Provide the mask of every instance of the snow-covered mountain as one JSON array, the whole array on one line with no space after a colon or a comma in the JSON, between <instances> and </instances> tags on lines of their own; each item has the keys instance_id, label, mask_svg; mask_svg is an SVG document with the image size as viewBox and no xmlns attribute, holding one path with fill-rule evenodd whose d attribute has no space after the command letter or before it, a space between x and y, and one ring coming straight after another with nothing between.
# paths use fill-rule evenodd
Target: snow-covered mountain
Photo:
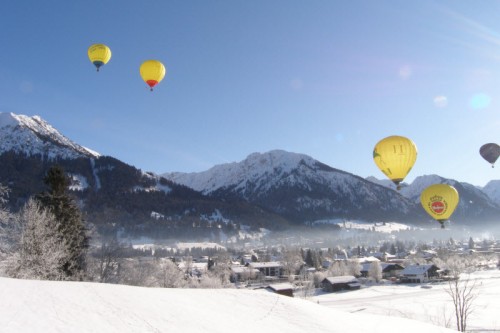
<instances>
[{"instance_id":1,"label":"snow-covered mountain","mask_svg":"<svg viewBox=\"0 0 500 333\"><path fill-rule=\"evenodd\" d=\"M499 205L500 205L500 180L493 180L489 182L488 182L484 188L481 190L489 196L491 200L492 200Z\"/></svg>"},{"instance_id":2,"label":"snow-covered mountain","mask_svg":"<svg viewBox=\"0 0 500 333\"><path fill-rule=\"evenodd\" d=\"M424 189L433 184L448 184L456 188L459 194L460 200L456 210L453 215L453 219L470 220L482 219L491 220L500 215L500 181L492 181L483 189L470 184L451 179L444 178L437 175L426 175L417 177L411 184L406 184L401 188L400 193L418 206L420 203L420 195ZM380 181L373 177L368 178L378 184L382 184L394 188L384 180Z\"/></svg>"},{"instance_id":3,"label":"snow-covered mountain","mask_svg":"<svg viewBox=\"0 0 500 333\"><path fill-rule=\"evenodd\" d=\"M253 153L241 162L218 165L204 172L196 173L172 173L162 174L166 178L211 196L223 198L240 198L297 221L309 221L319 219L344 217L349 218L365 218L369 220L392 219L414 220L419 214L412 203L397 192L375 184L355 175L330 167L306 155L293 153L280 150L276 150L265 153Z\"/></svg>"},{"instance_id":4,"label":"snow-covered mountain","mask_svg":"<svg viewBox=\"0 0 500 333\"><path fill-rule=\"evenodd\" d=\"M172 173L159 176L148 173L108 156L103 156L70 140L38 116L31 117L9 113L0 113L0 183L10 187L10 205L16 210L31 196L45 190L43 179L48 169L56 163L63 167L73 181L71 188L78 197L90 221L97 223L114 220L132 227L139 223L144 231L144 225L150 222L152 214L163 217L167 221L184 221L163 224L167 228L184 228L188 225L202 225L198 222L217 211L236 224L246 224L271 228L278 225L285 227L292 223L299 224L321 220L342 219L357 219L371 221L421 222L430 220L418 202L419 193L428 184L446 181L458 188L461 200L454 217L466 221L473 219L491 220L500 215L500 207L485 194L498 197L498 186L493 182L486 187L484 192L472 185L451 180L444 180L438 176L425 176L417 178L412 184L406 184L401 191L395 191L390 183L373 179L368 180L331 167L306 155L277 150L264 153L253 153L241 162L219 165L200 173ZM156 233L156 225L150 230Z\"/></svg>"},{"instance_id":5,"label":"snow-covered mountain","mask_svg":"<svg viewBox=\"0 0 500 333\"><path fill-rule=\"evenodd\" d=\"M18 115L11 113L0 112L0 154L4 152L11 151L29 156L39 155L49 159L59 158L66 159L72 159L82 157L99 157L100 154L75 143L60 133L47 122L38 116L32 116Z\"/></svg>"},{"instance_id":6,"label":"snow-covered mountain","mask_svg":"<svg viewBox=\"0 0 500 333\"><path fill-rule=\"evenodd\" d=\"M28 198L47 189L43 180L48 170L55 164L63 168L71 181L70 188L85 214L87 222L92 223L104 233L120 230L138 235L158 236L168 232L169 237L190 235L191 237L211 235L217 236L218 232L232 233L236 231L237 224L265 226L271 228L275 225L288 225L288 221L280 216L243 201L225 201L215 198L210 198L196 191L149 172L145 172L110 156L103 156L70 140L38 116L31 117L9 113L0 113L0 184L7 185L10 191L8 204L12 210L18 210Z\"/></svg>"}]
</instances>

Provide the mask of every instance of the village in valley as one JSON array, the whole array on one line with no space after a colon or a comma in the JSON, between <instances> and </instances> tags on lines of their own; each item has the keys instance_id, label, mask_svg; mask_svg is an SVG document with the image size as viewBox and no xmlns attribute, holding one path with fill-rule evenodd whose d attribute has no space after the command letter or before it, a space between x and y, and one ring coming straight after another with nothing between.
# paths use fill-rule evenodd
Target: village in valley
<instances>
[{"instance_id":1,"label":"village in valley","mask_svg":"<svg viewBox=\"0 0 500 333\"><path fill-rule=\"evenodd\" d=\"M376 285L420 284L424 288L430 285L457 280L460 274L500 268L500 244L492 235L482 239L477 237L434 239L428 242L403 239L405 232L415 234L419 231L399 229L402 225L396 223L364 224L350 223L337 239L327 241L325 236L308 237L300 234L286 235L276 239L265 230L253 239L249 232L244 238L217 243L209 241L191 242L176 242L171 245L136 242L132 244L113 242L94 247L91 264L99 269L94 276L97 281L161 287L204 287L262 289L293 297L309 298L314 295L343 291L352 291ZM150 272L141 278L130 279L131 271ZM421 229L424 236L434 231ZM167 285L161 277L170 276ZM130 277L126 281L122 280L126 275Z\"/></svg>"}]
</instances>

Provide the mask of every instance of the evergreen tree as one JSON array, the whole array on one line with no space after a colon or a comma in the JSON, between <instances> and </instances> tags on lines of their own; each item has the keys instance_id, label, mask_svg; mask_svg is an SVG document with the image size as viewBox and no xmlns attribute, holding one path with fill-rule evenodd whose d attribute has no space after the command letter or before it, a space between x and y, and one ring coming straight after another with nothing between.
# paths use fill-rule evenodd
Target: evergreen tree
<instances>
[{"instance_id":1,"label":"evergreen tree","mask_svg":"<svg viewBox=\"0 0 500 333\"><path fill-rule=\"evenodd\" d=\"M315 267L315 262L314 260L312 251L309 248L306 253L305 262L309 267Z\"/></svg>"},{"instance_id":2,"label":"evergreen tree","mask_svg":"<svg viewBox=\"0 0 500 333\"><path fill-rule=\"evenodd\" d=\"M472 237L470 237L469 240L468 244L469 248L470 249L474 249L475 245L474 241Z\"/></svg>"},{"instance_id":3,"label":"evergreen tree","mask_svg":"<svg viewBox=\"0 0 500 333\"><path fill-rule=\"evenodd\" d=\"M67 249L67 255L65 259L62 263L62 270L68 279L81 279L86 268L86 263L85 259L89 241L84 224L81 212L75 202L70 196L68 192L68 187L70 183L62 168L58 166L52 166L44 179L45 184L49 187L48 191L38 195L37 200L55 216L55 222L57 225L58 237Z\"/></svg>"},{"instance_id":4,"label":"evergreen tree","mask_svg":"<svg viewBox=\"0 0 500 333\"><path fill-rule=\"evenodd\" d=\"M395 255L396 253L396 247L394 243L392 243L389 251L390 254Z\"/></svg>"}]
</instances>

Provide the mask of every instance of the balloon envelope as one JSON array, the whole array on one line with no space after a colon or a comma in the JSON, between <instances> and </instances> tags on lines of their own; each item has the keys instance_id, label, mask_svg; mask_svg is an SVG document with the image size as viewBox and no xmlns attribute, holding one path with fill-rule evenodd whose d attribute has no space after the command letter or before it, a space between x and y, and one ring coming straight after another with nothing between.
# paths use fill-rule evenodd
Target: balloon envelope
<instances>
[{"instance_id":1,"label":"balloon envelope","mask_svg":"<svg viewBox=\"0 0 500 333\"><path fill-rule=\"evenodd\" d=\"M147 60L141 64L140 69L140 74L143 80L150 86L151 90L153 90L153 87L157 85L164 77L166 73L165 67L160 61L154 60Z\"/></svg>"},{"instance_id":2,"label":"balloon envelope","mask_svg":"<svg viewBox=\"0 0 500 333\"><path fill-rule=\"evenodd\" d=\"M444 221L448 220L455 210L459 202L459 195L457 190L453 186L446 184L434 184L423 190L420 197L421 204L425 211L433 218L440 222L443 228Z\"/></svg>"},{"instance_id":3,"label":"balloon envelope","mask_svg":"<svg viewBox=\"0 0 500 333\"><path fill-rule=\"evenodd\" d=\"M494 143L487 143L480 147L480 155L487 161L492 164L493 168L494 164L500 155L500 147L498 144Z\"/></svg>"},{"instance_id":4,"label":"balloon envelope","mask_svg":"<svg viewBox=\"0 0 500 333\"><path fill-rule=\"evenodd\" d=\"M399 183L405 178L412 168L417 158L417 147L413 141L403 136L390 136L383 139L377 143L373 151L373 158L375 163L382 172L399 187Z\"/></svg>"},{"instance_id":5,"label":"balloon envelope","mask_svg":"<svg viewBox=\"0 0 500 333\"><path fill-rule=\"evenodd\" d=\"M98 72L100 67L107 63L110 59L112 54L110 48L107 46L103 44L92 44L88 49L88 56L91 62L96 66Z\"/></svg>"}]
</instances>

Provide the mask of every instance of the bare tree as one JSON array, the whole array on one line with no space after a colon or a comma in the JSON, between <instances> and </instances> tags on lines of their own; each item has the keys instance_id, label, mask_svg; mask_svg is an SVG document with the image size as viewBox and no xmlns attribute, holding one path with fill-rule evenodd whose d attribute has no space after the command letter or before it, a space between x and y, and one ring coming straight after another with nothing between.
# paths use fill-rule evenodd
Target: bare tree
<instances>
[{"instance_id":1,"label":"bare tree","mask_svg":"<svg viewBox=\"0 0 500 333\"><path fill-rule=\"evenodd\" d=\"M248 266L244 268L241 274L241 280L246 283L251 280L255 280L257 276L258 273L252 268L249 266Z\"/></svg>"},{"instance_id":2,"label":"bare tree","mask_svg":"<svg viewBox=\"0 0 500 333\"><path fill-rule=\"evenodd\" d=\"M195 287L209 289L214 289L223 288L224 286L219 276L217 276L214 272L208 271L207 273L202 275L198 282L198 285Z\"/></svg>"},{"instance_id":3,"label":"bare tree","mask_svg":"<svg viewBox=\"0 0 500 333\"><path fill-rule=\"evenodd\" d=\"M450 256L446 262L451 278L448 282L448 286L445 290L450 296L453 302L457 329L458 331L465 332L467 325L467 321L473 310L473 304L478 295L476 281L470 279L470 274L473 268L466 262L469 260L456 256Z\"/></svg>"},{"instance_id":4,"label":"bare tree","mask_svg":"<svg viewBox=\"0 0 500 333\"><path fill-rule=\"evenodd\" d=\"M157 280L154 275L156 270L155 263L147 258L140 258L132 258L124 260L121 266L120 281L119 283L128 285L150 287L158 286Z\"/></svg>"},{"instance_id":5,"label":"bare tree","mask_svg":"<svg viewBox=\"0 0 500 333\"><path fill-rule=\"evenodd\" d=\"M213 276L217 276L220 280L220 284L224 287L230 284L231 270L231 264L230 257L226 254L221 254L218 258L214 260L214 263L209 270L209 271Z\"/></svg>"},{"instance_id":6,"label":"bare tree","mask_svg":"<svg viewBox=\"0 0 500 333\"><path fill-rule=\"evenodd\" d=\"M322 272L315 272L313 275L313 281L315 288L317 288L321 287L321 283L324 279L326 276L326 274Z\"/></svg>"},{"instance_id":7,"label":"bare tree","mask_svg":"<svg viewBox=\"0 0 500 333\"><path fill-rule=\"evenodd\" d=\"M327 272L328 277L329 276L341 276L347 275L351 274L346 263L344 260L340 260L332 263L329 268Z\"/></svg>"},{"instance_id":8,"label":"bare tree","mask_svg":"<svg viewBox=\"0 0 500 333\"><path fill-rule=\"evenodd\" d=\"M476 288L476 281L471 279L468 277L464 279L460 278L454 279L449 281L447 290L445 289L452 299L454 307L456 323L458 331L465 332L467 325L467 321L469 317L473 310L473 302L478 296Z\"/></svg>"},{"instance_id":9,"label":"bare tree","mask_svg":"<svg viewBox=\"0 0 500 333\"><path fill-rule=\"evenodd\" d=\"M300 273L300 275L301 293L303 298L306 299L314 294L315 286L313 279L313 273L308 272L306 269L302 269Z\"/></svg>"},{"instance_id":10,"label":"bare tree","mask_svg":"<svg viewBox=\"0 0 500 333\"><path fill-rule=\"evenodd\" d=\"M182 263L184 271L186 275L192 275L193 264L193 260L191 256L187 256L183 258L183 263Z\"/></svg>"},{"instance_id":11,"label":"bare tree","mask_svg":"<svg viewBox=\"0 0 500 333\"><path fill-rule=\"evenodd\" d=\"M283 267L285 276L286 274L290 282L294 280L294 276L297 272L302 264L304 263L302 257L298 248L282 248L282 256L281 263Z\"/></svg>"},{"instance_id":12,"label":"bare tree","mask_svg":"<svg viewBox=\"0 0 500 333\"><path fill-rule=\"evenodd\" d=\"M173 261L167 258L163 258L159 260L154 276L159 286L165 288L181 288L186 286L185 274L179 268Z\"/></svg>"},{"instance_id":13,"label":"bare tree","mask_svg":"<svg viewBox=\"0 0 500 333\"><path fill-rule=\"evenodd\" d=\"M370 265L369 271L368 272L368 276L375 280L377 283L381 281L382 279L382 269L381 265L379 261L373 261Z\"/></svg>"},{"instance_id":14,"label":"bare tree","mask_svg":"<svg viewBox=\"0 0 500 333\"><path fill-rule=\"evenodd\" d=\"M9 260L7 272L10 276L18 278L53 280L65 280L67 277L63 269L64 262L68 254L66 245L60 241L56 220L54 215L47 209L42 208L37 201L30 199L16 217L16 221L22 230L18 245Z\"/></svg>"},{"instance_id":15,"label":"bare tree","mask_svg":"<svg viewBox=\"0 0 500 333\"><path fill-rule=\"evenodd\" d=\"M11 215L7 209L4 207L7 202L8 192L8 188L4 186L0 183L0 246L5 246L7 242L5 241L9 236L8 230L11 224L9 223ZM2 249L0 247L0 254Z\"/></svg>"},{"instance_id":16,"label":"bare tree","mask_svg":"<svg viewBox=\"0 0 500 333\"><path fill-rule=\"evenodd\" d=\"M354 259L350 259L352 260L347 260L347 264L346 262L347 267L348 275L359 276L361 275L361 271L362 267L358 260Z\"/></svg>"},{"instance_id":17,"label":"bare tree","mask_svg":"<svg viewBox=\"0 0 500 333\"><path fill-rule=\"evenodd\" d=\"M3 275L5 261L11 251L14 244L19 234L19 228L16 228L16 224L12 222L12 214L6 209L5 204L7 203L8 193L8 188L0 184L0 271Z\"/></svg>"},{"instance_id":18,"label":"bare tree","mask_svg":"<svg viewBox=\"0 0 500 333\"><path fill-rule=\"evenodd\" d=\"M8 192L8 188L4 186L0 183L0 223L5 223L9 215L9 213L5 207L6 202L7 204Z\"/></svg>"},{"instance_id":19,"label":"bare tree","mask_svg":"<svg viewBox=\"0 0 500 333\"><path fill-rule=\"evenodd\" d=\"M88 277L103 283L118 283L120 279L121 269L123 261L123 252L124 246L119 243L115 237L108 241L102 241L101 246L92 252L87 260L88 264L87 273Z\"/></svg>"}]
</instances>

